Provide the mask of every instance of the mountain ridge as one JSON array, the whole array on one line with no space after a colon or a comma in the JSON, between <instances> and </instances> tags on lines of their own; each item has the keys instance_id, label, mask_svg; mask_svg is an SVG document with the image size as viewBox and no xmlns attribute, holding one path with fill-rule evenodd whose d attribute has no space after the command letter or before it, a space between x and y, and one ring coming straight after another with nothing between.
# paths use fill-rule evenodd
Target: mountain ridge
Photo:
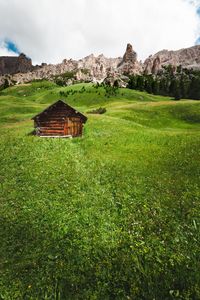
<instances>
[{"instance_id":1,"label":"mountain ridge","mask_svg":"<svg viewBox=\"0 0 200 300\"><path fill-rule=\"evenodd\" d=\"M189 48L185 48L178 50L162 50L153 55L150 55L144 62L138 61L137 54L134 50L131 44L127 44L127 47L123 57L112 58L108 58L101 54L97 56L91 54L79 60L65 59L60 64L49 64L43 63L40 65L33 66L31 60L23 54L20 54L17 61L16 57L0 57L0 86L5 83L5 79L11 84L17 84L26 83L31 81L44 79L53 80L65 73L69 72L73 72L73 78L68 78L66 85L72 84L73 80L91 82L101 82L108 78L119 78L125 74L127 75L138 74L152 74L157 75L164 65L172 65L175 69L180 65L184 68L200 70L200 45L193 46ZM15 60L15 68L13 66Z\"/></svg>"}]
</instances>

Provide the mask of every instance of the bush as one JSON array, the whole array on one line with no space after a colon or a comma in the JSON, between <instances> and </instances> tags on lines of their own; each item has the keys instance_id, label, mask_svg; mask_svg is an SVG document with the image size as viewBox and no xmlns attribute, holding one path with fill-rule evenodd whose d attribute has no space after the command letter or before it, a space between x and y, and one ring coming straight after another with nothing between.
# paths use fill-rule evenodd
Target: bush
<instances>
[{"instance_id":1,"label":"bush","mask_svg":"<svg viewBox=\"0 0 200 300\"><path fill-rule=\"evenodd\" d=\"M9 87L10 86L9 83L8 79L5 79L5 80L2 86L0 86L0 90L3 90Z\"/></svg>"},{"instance_id":2,"label":"bush","mask_svg":"<svg viewBox=\"0 0 200 300\"><path fill-rule=\"evenodd\" d=\"M107 109L106 111L106 108L104 108L100 107L100 108L90 111L87 112L90 114L102 114L106 113Z\"/></svg>"},{"instance_id":3,"label":"bush","mask_svg":"<svg viewBox=\"0 0 200 300\"><path fill-rule=\"evenodd\" d=\"M74 79L75 73L76 72L72 71L70 72L66 72L60 75L58 75L54 76L54 81L57 85L62 86L66 86L66 82L71 79Z\"/></svg>"}]
</instances>

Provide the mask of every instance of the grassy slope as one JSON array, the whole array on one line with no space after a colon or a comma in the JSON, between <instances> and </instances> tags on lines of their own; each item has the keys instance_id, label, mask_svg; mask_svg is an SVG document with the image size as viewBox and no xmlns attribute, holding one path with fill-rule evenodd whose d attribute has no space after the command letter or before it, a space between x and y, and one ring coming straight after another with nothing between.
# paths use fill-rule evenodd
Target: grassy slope
<instances>
[{"instance_id":1,"label":"grassy slope","mask_svg":"<svg viewBox=\"0 0 200 300\"><path fill-rule=\"evenodd\" d=\"M97 90L88 84L85 93L77 93L64 99L82 112L104 105L108 109L105 115L88 115L89 119L85 127L85 137L71 140L42 139L28 135L33 128L31 117L59 98L59 91L72 89L79 91L83 85L61 88L45 82L10 88L1 92L0 99L1 194L0 204L1 216L1 233L0 263L2 272L0 290L0 299L78 299L160 299L200 299L198 262L199 256L199 176L200 170L199 161L200 136L199 132L200 112L200 102L187 100L175 102L171 99L123 89L115 97L105 98L103 89Z\"/></svg>"}]
</instances>

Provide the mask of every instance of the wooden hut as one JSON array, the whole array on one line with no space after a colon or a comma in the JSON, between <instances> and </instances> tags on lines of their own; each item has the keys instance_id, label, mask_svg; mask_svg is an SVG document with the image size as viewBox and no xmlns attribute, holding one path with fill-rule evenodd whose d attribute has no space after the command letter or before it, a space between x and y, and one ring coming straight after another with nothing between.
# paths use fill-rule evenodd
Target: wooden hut
<instances>
[{"instance_id":1,"label":"wooden hut","mask_svg":"<svg viewBox=\"0 0 200 300\"><path fill-rule=\"evenodd\" d=\"M31 119L34 120L34 124L36 135L43 137L73 137L82 136L84 122L85 124L88 118L61 100L59 100L50 106L39 114Z\"/></svg>"}]
</instances>

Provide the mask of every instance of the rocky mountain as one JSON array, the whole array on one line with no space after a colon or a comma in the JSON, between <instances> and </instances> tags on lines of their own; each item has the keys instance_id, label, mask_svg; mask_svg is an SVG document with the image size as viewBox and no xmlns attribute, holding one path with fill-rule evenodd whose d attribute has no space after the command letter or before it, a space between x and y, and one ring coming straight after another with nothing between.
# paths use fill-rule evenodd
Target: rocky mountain
<instances>
[{"instance_id":1,"label":"rocky mountain","mask_svg":"<svg viewBox=\"0 0 200 300\"><path fill-rule=\"evenodd\" d=\"M173 51L163 50L150 57L146 59L143 66L145 74L157 74L162 68L162 66L172 65L175 69L180 65L184 68L198 70L200 70L200 46L194 46L194 47L183 49L177 51Z\"/></svg>"},{"instance_id":2,"label":"rocky mountain","mask_svg":"<svg viewBox=\"0 0 200 300\"><path fill-rule=\"evenodd\" d=\"M21 73L25 73L33 70L32 62L31 59L27 58L24 54L21 54L17 57L8 57L4 56L0 57L0 75L12 74Z\"/></svg>"},{"instance_id":3,"label":"rocky mountain","mask_svg":"<svg viewBox=\"0 0 200 300\"><path fill-rule=\"evenodd\" d=\"M123 74L125 73L128 74L138 74L142 73L143 69L142 63L137 61L137 54L133 49L132 45L128 43L127 48L122 60L121 61L118 66L118 71Z\"/></svg>"},{"instance_id":4,"label":"rocky mountain","mask_svg":"<svg viewBox=\"0 0 200 300\"><path fill-rule=\"evenodd\" d=\"M67 72L74 72L74 80L81 81L97 82L102 82L105 78L114 76L118 77L124 73L135 74L139 74L142 70L142 64L137 61L137 55L130 44L128 44L126 51L123 57L113 58L107 58L102 54L96 57L92 54L84 58L77 61L71 59L69 60L65 59L59 64L45 64L45 63L33 67L27 68L25 73L17 69L13 72L9 72L9 68L7 68L7 73L0 73L7 76L0 76L0 84L5 81L5 77L11 84L13 82L17 84L29 82L33 80L37 80L44 79L53 80L55 76L59 76ZM4 58L9 60L14 62L13 58ZM0 72L4 69L0 66ZM70 79L66 84L71 83ZM15 60L19 60L20 54L19 58L15 58ZM10 71L12 68L10 66Z\"/></svg>"},{"instance_id":5,"label":"rocky mountain","mask_svg":"<svg viewBox=\"0 0 200 300\"><path fill-rule=\"evenodd\" d=\"M31 60L27 58L24 54L20 54L19 57L0 57L0 86L5 84L5 80L9 84L15 84L26 83L35 80L45 79L52 80L69 72L73 73L73 78L69 79L66 79L66 85L79 81L94 82L101 82L105 80L108 82L113 83L117 80L121 86L126 86L126 79L124 74L157 74L162 68L162 66L171 65L175 68L180 65L185 68L200 69L200 46L195 46L190 48L173 51L163 50L154 55L153 55L146 59L144 63L138 61L137 54L134 50L131 44L128 44L125 53L123 57L113 58L107 58L102 54L96 57L92 54L80 60L65 59L59 64L46 64L44 63L38 66L32 66Z\"/></svg>"},{"instance_id":6,"label":"rocky mountain","mask_svg":"<svg viewBox=\"0 0 200 300\"><path fill-rule=\"evenodd\" d=\"M92 53L92 55L85 57L85 58L78 61L78 70L88 70L89 73L91 77L95 78L97 80L101 80L107 76L108 72L116 70L119 63L121 62L122 58L118 57L119 58L107 58L102 54L97 57L95 57Z\"/></svg>"}]
</instances>

